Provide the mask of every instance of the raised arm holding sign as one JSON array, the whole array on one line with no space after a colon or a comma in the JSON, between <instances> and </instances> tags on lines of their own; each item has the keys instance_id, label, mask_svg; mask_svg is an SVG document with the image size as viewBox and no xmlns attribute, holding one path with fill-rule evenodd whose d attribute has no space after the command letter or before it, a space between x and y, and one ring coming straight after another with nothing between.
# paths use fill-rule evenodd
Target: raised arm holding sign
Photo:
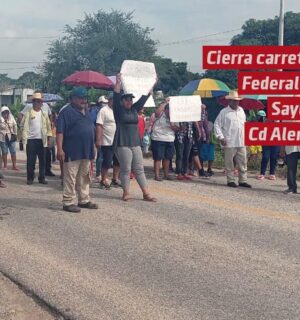
<instances>
[{"instance_id":1,"label":"raised arm holding sign","mask_svg":"<svg viewBox=\"0 0 300 320\"><path fill-rule=\"evenodd\" d=\"M134 102L138 101L142 95L147 95L151 90L155 84L157 80L157 76L154 63L138 61L129 60L125 60L122 65L121 70L121 74L122 86L125 93L132 93L135 97ZM155 105L153 98L150 96L146 103L145 107L154 107Z\"/></svg>"}]
</instances>

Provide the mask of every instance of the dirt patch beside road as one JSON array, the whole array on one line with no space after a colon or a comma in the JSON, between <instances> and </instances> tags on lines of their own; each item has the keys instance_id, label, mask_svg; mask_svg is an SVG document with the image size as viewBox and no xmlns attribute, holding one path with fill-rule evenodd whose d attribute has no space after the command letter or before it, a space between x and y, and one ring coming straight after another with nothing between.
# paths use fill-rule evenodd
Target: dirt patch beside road
<instances>
[{"instance_id":1,"label":"dirt patch beside road","mask_svg":"<svg viewBox=\"0 0 300 320\"><path fill-rule=\"evenodd\" d=\"M27 295L14 283L0 273L0 319L3 320L58 320L58 318L54 317L40 307L32 298Z\"/></svg>"}]
</instances>

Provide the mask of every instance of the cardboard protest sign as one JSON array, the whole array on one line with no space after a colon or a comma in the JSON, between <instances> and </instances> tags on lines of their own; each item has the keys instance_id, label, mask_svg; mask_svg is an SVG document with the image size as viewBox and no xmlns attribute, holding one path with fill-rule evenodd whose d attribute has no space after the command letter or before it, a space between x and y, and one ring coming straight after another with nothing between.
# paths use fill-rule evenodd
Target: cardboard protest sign
<instances>
[{"instance_id":1,"label":"cardboard protest sign","mask_svg":"<svg viewBox=\"0 0 300 320\"><path fill-rule=\"evenodd\" d=\"M134 103L143 95L147 95L155 83L157 76L154 63L130 60L125 60L122 65L120 73L121 75L122 86L125 93L131 93L135 95ZM145 105L145 107L154 107L155 105L154 101L152 96L150 96Z\"/></svg>"},{"instance_id":2,"label":"cardboard protest sign","mask_svg":"<svg viewBox=\"0 0 300 320\"><path fill-rule=\"evenodd\" d=\"M170 121L173 122L187 122L200 121L201 117L201 104L202 104L200 96L172 96L169 103L170 109Z\"/></svg>"}]
</instances>

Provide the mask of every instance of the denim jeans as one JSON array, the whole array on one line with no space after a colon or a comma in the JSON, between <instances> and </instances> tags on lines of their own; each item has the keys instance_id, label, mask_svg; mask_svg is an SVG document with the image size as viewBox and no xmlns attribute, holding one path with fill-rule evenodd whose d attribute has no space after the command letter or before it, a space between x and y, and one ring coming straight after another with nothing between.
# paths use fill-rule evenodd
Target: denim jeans
<instances>
[{"instance_id":1,"label":"denim jeans","mask_svg":"<svg viewBox=\"0 0 300 320\"><path fill-rule=\"evenodd\" d=\"M287 173L287 182L289 190L292 190L293 192L297 192L297 187L296 178L298 161L300 158L300 152L294 152L292 153L287 155L286 158L288 172Z\"/></svg>"},{"instance_id":2,"label":"denim jeans","mask_svg":"<svg viewBox=\"0 0 300 320\"><path fill-rule=\"evenodd\" d=\"M176 174L180 174L184 175L187 173L189 162L189 158L192 146L192 140L191 140L186 137L181 144L176 137L175 141L176 159Z\"/></svg>"},{"instance_id":3,"label":"denim jeans","mask_svg":"<svg viewBox=\"0 0 300 320\"><path fill-rule=\"evenodd\" d=\"M278 155L280 150L280 147L276 146L263 146L262 149L261 173L261 175L265 175L269 161L270 161L270 175L274 175L275 173Z\"/></svg>"},{"instance_id":4,"label":"denim jeans","mask_svg":"<svg viewBox=\"0 0 300 320\"><path fill-rule=\"evenodd\" d=\"M101 149L102 148L98 149L97 153L96 164L96 177L100 176L102 167L103 158L103 154L101 150Z\"/></svg>"}]
</instances>

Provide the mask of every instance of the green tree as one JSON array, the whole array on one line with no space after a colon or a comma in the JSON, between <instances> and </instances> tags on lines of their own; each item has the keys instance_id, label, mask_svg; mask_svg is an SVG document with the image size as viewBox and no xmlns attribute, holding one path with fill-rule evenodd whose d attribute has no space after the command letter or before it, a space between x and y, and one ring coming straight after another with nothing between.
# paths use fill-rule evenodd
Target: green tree
<instances>
[{"instance_id":1,"label":"green tree","mask_svg":"<svg viewBox=\"0 0 300 320\"><path fill-rule=\"evenodd\" d=\"M55 41L51 44L47 52L47 60L41 69L45 75L45 85L47 89L54 92L59 90L60 84L62 79L75 71L88 69L97 70L105 74L114 74L119 71L123 60L128 59L148 61L154 56L156 49L156 44L150 37L150 28L143 28L138 24L132 21L133 17L133 13L125 13L113 10L109 14L101 10L94 14L86 14L84 19L79 21L75 27L66 26L63 38Z\"/></svg>"},{"instance_id":2,"label":"green tree","mask_svg":"<svg viewBox=\"0 0 300 320\"><path fill-rule=\"evenodd\" d=\"M9 75L2 73L0 73L0 89L5 89L10 86L14 84L14 80L7 76Z\"/></svg>"},{"instance_id":3,"label":"green tree","mask_svg":"<svg viewBox=\"0 0 300 320\"><path fill-rule=\"evenodd\" d=\"M159 81L157 85L157 90L162 90L166 94L170 95L177 94L183 86L187 84L191 80L199 79L200 75L197 73L188 72L187 67L187 63L183 62L173 62L171 59L158 56L155 56L152 60L155 64L157 72L159 76Z\"/></svg>"},{"instance_id":4,"label":"green tree","mask_svg":"<svg viewBox=\"0 0 300 320\"><path fill-rule=\"evenodd\" d=\"M156 42L150 38L151 29L142 27L133 21L133 13L126 13L118 11L105 12L101 10L94 14L85 15L85 18L77 23L75 27L66 26L62 39L52 42L47 52L47 58L41 70L44 75L44 90L55 92L60 90L61 82L65 77L76 71L89 69L101 72L108 75L112 75L118 73L124 60L128 59L154 62L160 79L158 87L166 93L170 94L175 93L190 80L200 76L187 71L187 64L183 62L174 62L170 59L164 58L156 55Z\"/></svg>"},{"instance_id":5,"label":"green tree","mask_svg":"<svg viewBox=\"0 0 300 320\"><path fill-rule=\"evenodd\" d=\"M41 88L42 86L42 78L41 74L38 74L34 72L25 72L16 80L16 84L17 86L25 88L25 87L34 89Z\"/></svg>"}]
</instances>

